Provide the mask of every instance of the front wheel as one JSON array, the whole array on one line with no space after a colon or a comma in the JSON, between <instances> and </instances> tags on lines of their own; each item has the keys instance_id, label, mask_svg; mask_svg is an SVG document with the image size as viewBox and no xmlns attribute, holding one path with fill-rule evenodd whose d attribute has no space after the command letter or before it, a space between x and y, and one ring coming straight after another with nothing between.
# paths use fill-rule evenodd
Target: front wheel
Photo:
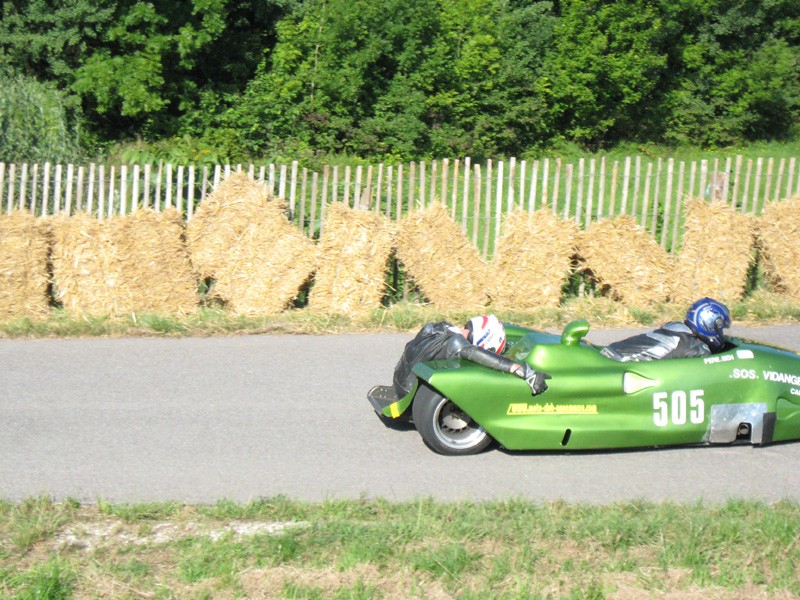
<instances>
[{"instance_id":1,"label":"front wheel","mask_svg":"<svg viewBox=\"0 0 800 600\"><path fill-rule=\"evenodd\" d=\"M420 384L412 405L413 420L417 429L427 446L438 453L446 455L469 455L481 452L491 443L492 437L466 413L455 404L426 385Z\"/></svg>"}]
</instances>

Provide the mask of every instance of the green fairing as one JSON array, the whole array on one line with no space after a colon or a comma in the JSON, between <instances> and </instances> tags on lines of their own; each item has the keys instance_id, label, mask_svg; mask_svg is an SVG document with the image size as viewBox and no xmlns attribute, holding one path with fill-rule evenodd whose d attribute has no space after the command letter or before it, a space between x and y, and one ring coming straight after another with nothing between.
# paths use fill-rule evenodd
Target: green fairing
<instances>
[{"instance_id":1,"label":"green fairing","mask_svg":"<svg viewBox=\"0 0 800 600\"><path fill-rule=\"evenodd\" d=\"M593 449L740 442L759 444L800 438L800 358L796 352L732 337L726 351L709 357L626 363L614 361L600 354L601 348L581 340L588 330L585 320L569 324L561 336L508 325L509 357L552 375L547 392L533 398L525 381L513 375L459 360L425 362L413 368L419 379L457 405L503 447L518 450ZM404 412L411 404L416 389L398 403Z\"/></svg>"}]
</instances>

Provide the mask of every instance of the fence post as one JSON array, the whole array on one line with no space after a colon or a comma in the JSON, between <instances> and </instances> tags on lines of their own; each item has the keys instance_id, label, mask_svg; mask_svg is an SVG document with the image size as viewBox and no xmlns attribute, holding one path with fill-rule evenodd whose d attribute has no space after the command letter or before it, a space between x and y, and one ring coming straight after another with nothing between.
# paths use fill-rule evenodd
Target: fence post
<instances>
[{"instance_id":1,"label":"fence post","mask_svg":"<svg viewBox=\"0 0 800 600\"><path fill-rule=\"evenodd\" d=\"M311 205L310 208L310 218L308 236L309 238L313 239L315 234L316 215L316 211L318 195L318 179L319 179L317 171L313 171L312 176Z\"/></svg>"},{"instance_id":2,"label":"fence post","mask_svg":"<svg viewBox=\"0 0 800 600\"><path fill-rule=\"evenodd\" d=\"M586 204L586 215L584 228L590 226L593 206L593 201L596 165L594 157L589 161L589 175L588 190Z\"/></svg>"},{"instance_id":3,"label":"fence post","mask_svg":"<svg viewBox=\"0 0 800 600\"><path fill-rule=\"evenodd\" d=\"M378 169L376 187L377 192L376 195L376 199L374 209L376 214L381 214L381 203L383 191L383 184L384 164L379 162Z\"/></svg>"},{"instance_id":4,"label":"fence post","mask_svg":"<svg viewBox=\"0 0 800 600\"><path fill-rule=\"evenodd\" d=\"M539 160L534 160L532 167L531 183L528 201L528 213L532 214L536 210L535 206L536 202L536 196L538 185L538 174Z\"/></svg>"},{"instance_id":5,"label":"fence post","mask_svg":"<svg viewBox=\"0 0 800 600\"><path fill-rule=\"evenodd\" d=\"M22 164L21 175L20 190L19 201L18 206L19 210L24 210L25 206L25 200L27 189L28 167L28 162Z\"/></svg>"},{"instance_id":6,"label":"fence post","mask_svg":"<svg viewBox=\"0 0 800 600\"><path fill-rule=\"evenodd\" d=\"M560 182L561 161L560 157L555 160L554 171L553 185L552 198L553 208L554 214L557 214L558 206L558 201Z\"/></svg>"},{"instance_id":7,"label":"fence post","mask_svg":"<svg viewBox=\"0 0 800 600\"><path fill-rule=\"evenodd\" d=\"M105 208L105 184L104 180L105 176L105 166L100 163L98 171L98 218L102 220L104 216Z\"/></svg>"},{"instance_id":8,"label":"fence post","mask_svg":"<svg viewBox=\"0 0 800 600\"><path fill-rule=\"evenodd\" d=\"M639 224L646 232L647 224L647 210L650 204L650 180L653 176L653 162L648 160L647 163L647 168L645 172L644 187L644 196L642 199L642 214L639 220Z\"/></svg>"},{"instance_id":9,"label":"fence post","mask_svg":"<svg viewBox=\"0 0 800 600\"><path fill-rule=\"evenodd\" d=\"M81 212L83 209L83 204L84 180L85 168L82 164L78 169L77 193L76 196L76 211Z\"/></svg>"},{"instance_id":10,"label":"fence post","mask_svg":"<svg viewBox=\"0 0 800 600\"><path fill-rule=\"evenodd\" d=\"M96 174L96 163L90 163L89 168L89 180L87 189L86 210L87 214L91 214L93 210L94 196L94 190Z\"/></svg>"},{"instance_id":11,"label":"fence post","mask_svg":"<svg viewBox=\"0 0 800 600\"><path fill-rule=\"evenodd\" d=\"M115 187L115 164L110 167L109 183L108 198L108 212L107 214L110 219L113 214L114 197Z\"/></svg>"},{"instance_id":12,"label":"fence post","mask_svg":"<svg viewBox=\"0 0 800 600\"><path fill-rule=\"evenodd\" d=\"M516 163L516 158L512 156L509 160L508 187L506 213L511 211L515 203L514 199L515 195L514 183L515 179Z\"/></svg>"},{"instance_id":13,"label":"fence post","mask_svg":"<svg viewBox=\"0 0 800 600\"><path fill-rule=\"evenodd\" d=\"M302 173L300 199L300 207L298 223L301 232L305 232L305 215L306 205L307 185L308 169L303 166ZM292 212L289 214L293 214L293 210Z\"/></svg>"},{"instance_id":14,"label":"fence post","mask_svg":"<svg viewBox=\"0 0 800 600\"><path fill-rule=\"evenodd\" d=\"M166 168L167 181L166 182L166 193L165 210L172 207L173 177L173 167L172 163L167 163Z\"/></svg>"},{"instance_id":15,"label":"fence post","mask_svg":"<svg viewBox=\"0 0 800 600\"><path fill-rule=\"evenodd\" d=\"M673 227L673 234L670 246L670 253L675 253L678 237L678 229L680 220L681 208L683 197L683 190L685 170L685 165L684 161L680 161L679 165L678 186L678 190L676 198Z\"/></svg>"},{"instance_id":16,"label":"fence post","mask_svg":"<svg viewBox=\"0 0 800 600\"><path fill-rule=\"evenodd\" d=\"M442 161L441 186L441 196L440 201L446 208L447 204L447 179L448 175L449 159L445 158Z\"/></svg>"},{"instance_id":17,"label":"fence post","mask_svg":"<svg viewBox=\"0 0 800 600\"><path fill-rule=\"evenodd\" d=\"M662 234L661 245L666 251L667 245L667 239L669 231L671 202L672 198L672 189L674 169L674 159L669 157L667 164L667 174L665 194L664 213L664 220L662 228Z\"/></svg>"},{"instance_id":18,"label":"fence post","mask_svg":"<svg viewBox=\"0 0 800 600\"><path fill-rule=\"evenodd\" d=\"M569 221L571 206L571 192L573 173L573 167L572 163L567 163L564 170L565 186L565 198L563 218Z\"/></svg>"},{"instance_id":19,"label":"fence post","mask_svg":"<svg viewBox=\"0 0 800 600\"><path fill-rule=\"evenodd\" d=\"M471 170L471 157L465 157L464 162L463 190L462 209L462 229L466 236L467 233L468 213L470 181L472 176Z\"/></svg>"},{"instance_id":20,"label":"fence post","mask_svg":"<svg viewBox=\"0 0 800 600\"><path fill-rule=\"evenodd\" d=\"M583 185L585 174L585 159L581 157L578 162L578 175L577 190L576 207L575 220L576 224L580 224L581 218L583 211L583 197L584 185Z\"/></svg>"},{"instance_id":21,"label":"fence post","mask_svg":"<svg viewBox=\"0 0 800 600\"><path fill-rule=\"evenodd\" d=\"M497 174L497 187L495 203L495 208L494 239L492 245L492 255L496 254L497 241L500 234L500 226L502 205L503 185L504 162L502 161L498 161Z\"/></svg>"},{"instance_id":22,"label":"fence post","mask_svg":"<svg viewBox=\"0 0 800 600\"><path fill-rule=\"evenodd\" d=\"M193 217L194 209L195 193L196 171L194 164L189 166L188 175L189 179L187 191L187 208L186 213L188 222Z\"/></svg>"},{"instance_id":23,"label":"fence post","mask_svg":"<svg viewBox=\"0 0 800 600\"><path fill-rule=\"evenodd\" d=\"M320 230L321 231L326 211L327 201L328 188L329 170L329 166L325 165L323 168L323 177L321 197L320 206L320 224L321 222Z\"/></svg>"},{"instance_id":24,"label":"fence post","mask_svg":"<svg viewBox=\"0 0 800 600\"><path fill-rule=\"evenodd\" d=\"M72 207L72 191L73 185L74 167L71 163L67 167L66 195L65 198L65 211L67 216L71 215Z\"/></svg>"},{"instance_id":25,"label":"fence post","mask_svg":"<svg viewBox=\"0 0 800 600\"><path fill-rule=\"evenodd\" d=\"M43 193L42 209L41 216L45 216L47 214L49 198L50 172L50 163L45 161L44 170Z\"/></svg>"},{"instance_id":26,"label":"fence post","mask_svg":"<svg viewBox=\"0 0 800 600\"><path fill-rule=\"evenodd\" d=\"M473 217L473 223L472 234L473 242L477 248L479 241L480 211L481 201L481 169L480 164L475 164L473 168L474 170L474 178Z\"/></svg>"},{"instance_id":27,"label":"fence post","mask_svg":"<svg viewBox=\"0 0 800 600\"><path fill-rule=\"evenodd\" d=\"M138 210L139 189L140 179L140 165L136 163L133 167L132 192L132 197L131 212Z\"/></svg>"},{"instance_id":28,"label":"fence post","mask_svg":"<svg viewBox=\"0 0 800 600\"><path fill-rule=\"evenodd\" d=\"M775 183L775 190L773 195L772 200L775 201L779 199L780 190L786 165L785 164L785 158L781 158L779 162L777 177Z\"/></svg>"},{"instance_id":29,"label":"fence post","mask_svg":"<svg viewBox=\"0 0 800 600\"><path fill-rule=\"evenodd\" d=\"M38 185L38 180L39 164L35 162L33 166L32 181L31 208L31 214L34 215L36 214L37 197Z\"/></svg>"},{"instance_id":30,"label":"fence post","mask_svg":"<svg viewBox=\"0 0 800 600\"><path fill-rule=\"evenodd\" d=\"M127 212L127 165L121 165L120 170L120 209L119 213L121 216L125 216Z\"/></svg>"},{"instance_id":31,"label":"fence post","mask_svg":"<svg viewBox=\"0 0 800 600\"><path fill-rule=\"evenodd\" d=\"M656 174L654 182L654 189L651 224L651 234L655 240L657 233L657 226L660 203L660 182L662 174L662 160L660 157L657 161ZM662 238L664 234L662 229Z\"/></svg>"},{"instance_id":32,"label":"fence post","mask_svg":"<svg viewBox=\"0 0 800 600\"><path fill-rule=\"evenodd\" d=\"M424 161L420 161L419 166L420 166L419 181L419 204L420 208L424 209L426 205L425 199L426 195L425 175L426 165Z\"/></svg>"},{"instance_id":33,"label":"fence post","mask_svg":"<svg viewBox=\"0 0 800 600\"><path fill-rule=\"evenodd\" d=\"M177 180L176 203L176 208L179 214L183 214L183 199L184 177L184 165L179 165L177 171Z\"/></svg>"},{"instance_id":34,"label":"fence post","mask_svg":"<svg viewBox=\"0 0 800 600\"><path fill-rule=\"evenodd\" d=\"M451 197L452 205L452 211L451 215L454 221L455 220L458 200L458 181L460 166L460 159L456 159L454 164L453 175L452 198Z\"/></svg>"},{"instance_id":35,"label":"fence post","mask_svg":"<svg viewBox=\"0 0 800 600\"><path fill-rule=\"evenodd\" d=\"M15 185L16 173L16 163L11 163L9 169L8 181L7 200L7 208L6 212L11 213L13 205L13 194Z\"/></svg>"},{"instance_id":36,"label":"fence post","mask_svg":"<svg viewBox=\"0 0 800 600\"><path fill-rule=\"evenodd\" d=\"M397 168L397 188L396 192L397 196L396 200L397 202L397 207L396 220L398 221L402 218L403 214L402 200L403 186L403 165L399 164Z\"/></svg>"},{"instance_id":37,"label":"fence post","mask_svg":"<svg viewBox=\"0 0 800 600\"><path fill-rule=\"evenodd\" d=\"M492 180L492 162L490 158L487 162L486 173L485 209L484 212L485 216L483 248L483 258L487 260L488 254L488 249L491 227L491 202Z\"/></svg>"},{"instance_id":38,"label":"fence post","mask_svg":"<svg viewBox=\"0 0 800 600\"><path fill-rule=\"evenodd\" d=\"M387 166L387 192L386 215L387 218L391 218L392 207L394 202L393 189L393 172L394 170L392 165Z\"/></svg>"},{"instance_id":39,"label":"fence post","mask_svg":"<svg viewBox=\"0 0 800 600\"><path fill-rule=\"evenodd\" d=\"M61 210L61 203L62 181L62 164L57 164L55 170L54 193L54 207L53 214L58 214Z\"/></svg>"},{"instance_id":40,"label":"fence post","mask_svg":"<svg viewBox=\"0 0 800 600\"><path fill-rule=\"evenodd\" d=\"M542 164L542 202L541 204L542 208L546 208L548 205L548 198L549 176L549 158L544 158ZM556 213L556 209L554 205L552 208L554 216Z\"/></svg>"},{"instance_id":41,"label":"fence post","mask_svg":"<svg viewBox=\"0 0 800 600\"><path fill-rule=\"evenodd\" d=\"M289 210L290 220L293 221L295 212L298 169L298 160L292 161L291 170L290 196L289 201Z\"/></svg>"}]
</instances>

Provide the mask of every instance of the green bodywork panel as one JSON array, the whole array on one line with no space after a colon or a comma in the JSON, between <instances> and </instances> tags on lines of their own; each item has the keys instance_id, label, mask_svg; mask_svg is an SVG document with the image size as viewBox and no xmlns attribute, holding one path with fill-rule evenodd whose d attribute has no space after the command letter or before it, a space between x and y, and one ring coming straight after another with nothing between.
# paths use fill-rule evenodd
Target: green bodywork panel
<instances>
[{"instance_id":1,"label":"green bodywork panel","mask_svg":"<svg viewBox=\"0 0 800 600\"><path fill-rule=\"evenodd\" d=\"M509 449L593 449L735 442L741 435L740 424L748 424L747 441L758 444L800 438L800 358L796 352L731 337L726 351L707 357L641 362L617 362L600 355L601 348L582 341L589 327L584 320L569 324L560 336L506 324L509 357L551 375L546 392L533 398L526 383L516 376L460 360L424 362L413 367L417 377L462 408L500 444ZM384 411L387 416L401 416L411 404L417 389Z\"/></svg>"}]
</instances>

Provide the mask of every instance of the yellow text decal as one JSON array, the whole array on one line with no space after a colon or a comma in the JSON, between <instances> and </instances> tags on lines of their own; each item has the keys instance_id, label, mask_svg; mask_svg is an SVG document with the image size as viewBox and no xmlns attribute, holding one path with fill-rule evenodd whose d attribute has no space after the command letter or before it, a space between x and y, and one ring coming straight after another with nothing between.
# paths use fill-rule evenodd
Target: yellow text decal
<instances>
[{"instance_id":1,"label":"yellow text decal","mask_svg":"<svg viewBox=\"0 0 800 600\"><path fill-rule=\"evenodd\" d=\"M507 415L511 416L532 415L567 415L590 414L598 414L597 405L583 404L556 404L550 403L540 404L514 403L509 405Z\"/></svg>"}]
</instances>

